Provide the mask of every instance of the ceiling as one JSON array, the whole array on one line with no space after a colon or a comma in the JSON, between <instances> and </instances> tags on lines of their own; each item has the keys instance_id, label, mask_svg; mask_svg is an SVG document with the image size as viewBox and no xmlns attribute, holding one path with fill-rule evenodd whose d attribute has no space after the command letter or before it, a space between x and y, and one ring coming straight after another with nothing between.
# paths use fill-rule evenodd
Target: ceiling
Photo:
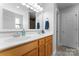
<instances>
[{"instance_id":1,"label":"ceiling","mask_svg":"<svg viewBox=\"0 0 79 59\"><path fill-rule=\"evenodd\" d=\"M56 3L59 9L60 10L61 10L68 7L78 4L79 3Z\"/></svg>"},{"instance_id":2,"label":"ceiling","mask_svg":"<svg viewBox=\"0 0 79 59\"><path fill-rule=\"evenodd\" d=\"M63 10L62 9L70 7L79 3L56 3L59 9L59 10ZM45 9L45 6L49 3L38 3L39 5ZM49 4L51 4L50 2Z\"/></svg>"}]
</instances>

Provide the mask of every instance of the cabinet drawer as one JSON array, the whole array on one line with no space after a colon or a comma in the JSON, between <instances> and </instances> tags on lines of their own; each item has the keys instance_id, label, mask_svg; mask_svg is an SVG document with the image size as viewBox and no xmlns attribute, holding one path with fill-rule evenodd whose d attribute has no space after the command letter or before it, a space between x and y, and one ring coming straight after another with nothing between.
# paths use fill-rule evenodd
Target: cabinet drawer
<instances>
[{"instance_id":1,"label":"cabinet drawer","mask_svg":"<svg viewBox=\"0 0 79 59\"><path fill-rule=\"evenodd\" d=\"M45 43L45 39L43 38L39 40L39 46L42 45L46 44Z\"/></svg>"},{"instance_id":2,"label":"cabinet drawer","mask_svg":"<svg viewBox=\"0 0 79 59\"><path fill-rule=\"evenodd\" d=\"M30 42L17 47L15 47L11 49L5 50L7 51L0 52L0 56L20 56L24 54L37 47L38 47L38 41L32 41L34 42Z\"/></svg>"},{"instance_id":3,"label":"cabinet drawer","mask_svg":"<svg viewBox=\"0 0 79 59\"><path fill-rule=\"evenodd\" d=\"M47 43L49 41L52 40L52 36L49 36L45 38Z\"/></svg>"}]
</instances>

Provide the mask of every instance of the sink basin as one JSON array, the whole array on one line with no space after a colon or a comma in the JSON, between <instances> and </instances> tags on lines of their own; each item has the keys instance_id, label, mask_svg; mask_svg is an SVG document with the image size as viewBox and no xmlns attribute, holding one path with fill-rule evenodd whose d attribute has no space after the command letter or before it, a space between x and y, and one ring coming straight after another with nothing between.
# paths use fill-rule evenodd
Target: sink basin
<instances>
[{"instance_id":1,"label":"sink basin","mask_svg":"<svg viewBox=\"0 0 79 59\"><path fill-rule=\"evenodd\" d=\"M28 34L28 35L16 37L12 37L5 40L5 42L19 42L24 41L29 39L30 40L32 38L38 37L40 35L36 34L37 35L33 34Z\"/></svg>"},{"instance_id":2,"label":"sink basin","mask_svg":"<svg viewBox=\"0 0 79 59\"><path fill-rule=\"evenodd\" d=\"M8 42L16 42L23 41L30 38L31 37L20 37L16 38L15 37L11 38L5 41Z\"/></svg>"}]
</instances>

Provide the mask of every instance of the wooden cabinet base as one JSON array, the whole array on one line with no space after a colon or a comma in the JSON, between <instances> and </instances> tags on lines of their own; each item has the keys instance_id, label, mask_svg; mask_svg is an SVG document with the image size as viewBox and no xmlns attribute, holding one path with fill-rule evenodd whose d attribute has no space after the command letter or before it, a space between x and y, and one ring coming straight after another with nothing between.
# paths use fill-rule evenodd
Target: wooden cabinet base
<instances>
[{"instance_id":1,"label":"wooden cabinet base","mask_svg":"<svg viewBox=\"0 0 79 59\"><path fill-rule=\"evenodd\" d=\"M24 56L38 56L38 48L35 49L23 55Z\"/></svg>"},{"instance_id":2,"label":"wooden cabinet base","mask_svg":"<svg viewBox=\"0 0 79 59\"><path fill-rule=\"evenodd\" d=\"M39 56L51 56L52 54L52 47L53 49L52 44L53 44L52 41L52 36L48 36L39 40L39 46L38 44L39 48L38 47L39 51Z\"/></svg>"},{"instance_id":3,"label":"wooden cabinet base","mask_svg":"<svg viewBox=\"0 0 79 59\"><path fill-rule=\"evenodd\" d=\"M45 56L45 46L43 45L39 47L39 56Z\"/></svg>"},{"instance_id":4,"label":"wooden cabinet base","mask_svg":"<svg viewBox=\"0 0 79 59\"><path fill-rule=\"evenodd\" d=\"M38 48L38 40L36 41L34 41L23 44L9 49L4 51L0 52L0 56L21 56L25 54L26 53L27 53L32 50L36 48Z\"/></svg>"},{"instance_id":5,"label":"wooden cabinet base","mask_svg":"<svg viewBox=\"0 0 79 59\"><path fill-rule=\"evenodd\" d=\"M47 56L51 56L52 54L52 44L50 44L52 43L48 44L44 47L46 47L46 50L45 55Z\"/></svg>"},{"instance_id":6,"label":"wooden cabinet base","mask_svg":"<svg viewBox=\"0 0 79 59\"><path fill-rule=\"evenodd\" d=\"M2 51L0 52L0 56L51 56L52 54L52 43L53 45L52 40L52 36L48 36L37 40L26 43L12 48L8 49L4 51Z\"/></svg>"}]
</instances>

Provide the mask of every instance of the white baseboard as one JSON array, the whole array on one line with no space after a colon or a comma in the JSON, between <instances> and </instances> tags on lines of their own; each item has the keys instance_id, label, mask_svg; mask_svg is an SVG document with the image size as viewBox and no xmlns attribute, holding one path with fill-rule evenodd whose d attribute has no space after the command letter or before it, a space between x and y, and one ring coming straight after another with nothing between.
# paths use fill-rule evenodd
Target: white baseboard
<instances>
[{"instance_id":1,"label":"white baseboard","mask_svg":"<svg viewBox=\"0 0 79 59\"><path fill-rule=\"evenodd\" d=\"M56 56L56 51L57 50L53 51L53 56Z\"/></svg>"}]
</instances>

